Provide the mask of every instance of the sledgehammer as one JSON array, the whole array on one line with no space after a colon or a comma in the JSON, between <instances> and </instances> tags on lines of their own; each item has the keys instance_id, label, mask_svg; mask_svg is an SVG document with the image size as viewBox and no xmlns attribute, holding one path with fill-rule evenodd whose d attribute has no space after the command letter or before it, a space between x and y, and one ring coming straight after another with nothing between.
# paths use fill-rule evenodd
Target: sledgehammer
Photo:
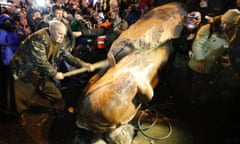
<instances>
[{"instance_id":1,"label":"sledgehammer","mask_svg":"<svg viewBox=\"0 0 240 144\"><path fill-rule=\"evenodd\" d=\"M82 68L77 69L64 73L64 77L67 77L78 74L85 72L89 71L88 70L88 69L84 67ZM95 70L98 69L105 67L109 65L109 63L107 59L100 61L92 64L92 65Z\"/></svg>"}]
</instances>

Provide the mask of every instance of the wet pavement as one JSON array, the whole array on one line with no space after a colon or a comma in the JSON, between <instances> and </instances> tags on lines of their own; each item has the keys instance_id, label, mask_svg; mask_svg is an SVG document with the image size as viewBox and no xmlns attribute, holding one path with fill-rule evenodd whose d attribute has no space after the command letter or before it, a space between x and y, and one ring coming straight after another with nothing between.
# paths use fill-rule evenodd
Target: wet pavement
<instances>
[{"instance_id":1,"label":"wet pavement","mask_svg":"<svg viewBox=\"0 0 240 144\"><path fill-rule=\"evenodd\" d=\"M142 106L146 108L154 108L155 113L146 119L141 120L141 121L133 121L136 128L138 122L144 127L148 127L148 129L144 130L144 135L138 128L132 144L240 144L240 132L239 134L240 125L238 116L239 112L239 99L230 101L234 102L231 106L225 107L234 109L229 109L225 112L212 103L199 105L192 103L188 105L186 96L188 89L184 89L180 87L181 92L169 84L173 83L160 78L160 84L155 89L155 95L151 103L147 106ZM61 115L54 118L50 115L33 115L28 121L36 124L27 128L20 125L19 116L14 112L1 109L0 112L0 144L58 144L90 144L89 140L94 139L96 134L77 128L75 124L75 116L72 114ZM74 90L70 89L70 91L63 91L63 93L68 95ZM221 118L221 113L229 115ZM207 92L211 95L209 89L204 88L206 92ZM170 127L171 125L171 134L168 136ZM41 126L41 122L43 122L44 126ZM165 78L169 80L169 76ZM177 95L173 96L175 92ZM175 84L178 81L174 81ZM214 99L215 102L218 99Z\"/></svg>"},{"instance_id":2,"label":"wet pavement","mask_svg":"<svg viewBox=\"0 0 240 144\"><path fill-rule=\"evenodd\" d=\"M152 117L157 120L156 124L152 127L151 127L143 133L149 137L144 136L139 130L133 142L133 144L174 144L194 144L194 137L192 125L189 123L187 124L181 120L177 118L167 118L171 127L171 133L166 139L160 140L156 140L169 134L169 126L166 120L160 118ZM14 144L18 143L20 144L24 144L45 143L40 140L35 140L29 134L26 129L23 128L18 122L18 116L13 113L6 113L1 112L0 129L1 133L0 138L0 144ZM54 144L68 144L73 143L75 138L82 134L82 138L90 137L92 133L89 133L79 129L74 125L75 121L74 122L74 117L69 116L64 118L57 118L52 122L48 138L48 142ZM143 127L149 127L153 122L143 122ZM39 129L35 128L36 132ZM204 143L207 141L201 141ZM198 143L200 144L200 139Z\"/></svg>"},{"instance_id":3,"label":"wet pavement","mask_svg":"<svg viewBox=\"0 0 240 144\"><path fill-rule=\"evenodd\" d=\"M239 144L238 131L236 130L234 135L227 137L224 135L224 131L212 118L208 117L200 117L200 114L197 113L193 114L189 113L189 116L178 115L172 105L166 106L166 105L160 110L164 113L164 117L155 115L141 121L142 128L149 128L146 130L142 134L139 129L136 136L133 141L133 144ZM42 143L59 144L87 144L88 142L81 143L78 139L90 139L93 137L93 133L85 131L76 127L75 124L75 119L73 115L69 115L64 117L58 117L54 119L49 118L50 120L50 124L46 126L41 130L35 127L30 132L22 127L19 123L18 115L15 113L5 111L1 111L0 116L0 144L38 144ZM41 131L42 135L46 134L49 127L49 135L42 136L45 138L39 138L37 131ZM172 134L168 135L170 130ZM165 139L161 139L162 137L166 137ZM154 126L151 124L155 122ZM233 129L229 128L229 130L235 130Z\"/></svg>"}]
</instances>

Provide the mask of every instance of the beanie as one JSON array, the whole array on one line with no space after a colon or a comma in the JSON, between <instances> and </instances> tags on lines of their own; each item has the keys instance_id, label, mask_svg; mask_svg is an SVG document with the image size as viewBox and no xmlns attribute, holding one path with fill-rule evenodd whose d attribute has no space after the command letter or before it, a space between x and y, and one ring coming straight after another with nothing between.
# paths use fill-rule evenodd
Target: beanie
<instances>
[{"instance_id":1,"label":"beanie","mask_svg":"<svg viewBox=\"0 0 240 144\"><path fill-rule=\"evenodd\" d=\"M230 9L222 15L221 20L231 24L238 24L240 17L240 11L237 9Z\"/></svg>"},{"instance_id":2,"label":"beanie","mask_svg":"<svg viewBox=\"0 0 240 144\"><path fill-rule=\"evenodd\" d=\"M7 14L1 14L0 17L0 24L3 24L5 20L10 19L8 20L12 20L12 18Z\"/></svg>"}]
</instances>

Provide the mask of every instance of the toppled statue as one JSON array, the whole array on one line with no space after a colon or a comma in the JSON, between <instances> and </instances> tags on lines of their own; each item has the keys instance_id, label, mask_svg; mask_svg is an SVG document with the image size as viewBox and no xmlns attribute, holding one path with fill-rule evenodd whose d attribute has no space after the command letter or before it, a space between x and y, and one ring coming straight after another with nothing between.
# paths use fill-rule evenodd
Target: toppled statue
<instances>
[{"instance_id":1,"label":"toppled statue","mask_svg":"<svg viewBox=\"0 0 240 144\"><path fill-rule=\"evenodd\" d=\"M168 59L170 53L173 48L171 43L171 39L178 38L180 35L182 28L182 18L187 15L187 13L180 3L169 3L155 8L150 11L139 20L120 35L118 39L114 41L109 51L108 56L111 65L102 76L93 83L89 83L79 101L76 112L77 116L76 125L80 128L99 133L111 133L128 123L134 118L142 103L146 103L152 100L153 96L154 80L158 73L159 69L163 68Z\"/></svg>"},{"instance_id":2,"label":"toppled statue","mask_svg":"<svg viewBox=\"0 0 240 144\"><path fill-rule=\"evenodd\" d=\"M132 52L136 50L140 51L144 51L147 49L151 49L158 48L162 44L171 39L179 38L181 33L182 27L182 22L183 16L187 16L187 13L180 3L170 3L155 8L147 13L133 25L128 28L127 30L123 31L121 35L114 41L108 53L108 57L112 66L119 60L123 57Z\"/></svg>"}]
</instances>

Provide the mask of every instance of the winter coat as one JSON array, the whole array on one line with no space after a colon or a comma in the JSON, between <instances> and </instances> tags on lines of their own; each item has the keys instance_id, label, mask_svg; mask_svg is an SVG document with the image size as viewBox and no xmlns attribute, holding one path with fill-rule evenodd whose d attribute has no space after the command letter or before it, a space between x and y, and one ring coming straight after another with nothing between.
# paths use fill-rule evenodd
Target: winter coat
<instances>
[{"instance_id":1,"label":"winter coat","mask_svg":"<svg viewBox=\"0 0 240 144\"><path fill-rule=\"evenodd\" d=\"M0 29L0 42L1 58L1 64L5 65L9 65L10 60L15 52L18 46L19 42L19 38L17 33L15 32L10 32L3 29Z\"/></svg>"},{"instance_id":2,"label":"winter coat","mask_svg":"<svg viewBox=\"0 0 240 144\"><path fill-rule=\"evenodd\" d=\"M210 36L210 24L208 24L203 26L199 29L199 30L195 39L192 46L192 50L194 54L194 57L190 59L189 63L189 67L195 71L203 73L210 73L211 70L218 57L224 52L224 49L229 47L229 41L225 38L219 37L216 31Z\"/></svg>"},{"instance_id":3,"label":"winter coat","mask_svg":"<svg viewBox=\"0 0 240 144\"><path fill-rule=\"evenodd\" d=\"M69 51L67 51L63 44L58 44L54 42L51 41L49 30L46 28L44 28L28 36L20 45L17 51L11 61L10 66L12 74L18 78L22 78L26 76L29 72L33 72L34 71L38 73L43 76L49 77L53 77L57 74L59 64L62 59L67 61L70 64L79 67L81 66L81 60L77 58L72 56Z\"/></svg>"}]
</instances>

